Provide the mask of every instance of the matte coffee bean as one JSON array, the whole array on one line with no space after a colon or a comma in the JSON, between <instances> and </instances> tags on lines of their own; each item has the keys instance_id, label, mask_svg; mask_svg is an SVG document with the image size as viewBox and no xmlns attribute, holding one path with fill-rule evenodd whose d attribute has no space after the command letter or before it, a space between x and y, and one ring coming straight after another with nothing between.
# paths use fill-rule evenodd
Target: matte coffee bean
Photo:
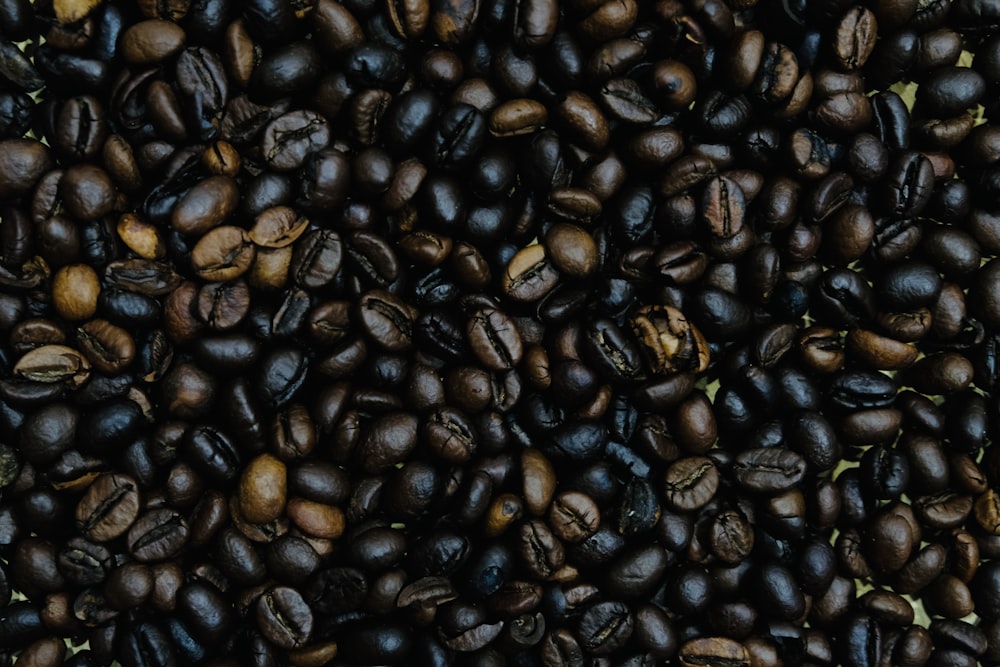
<instances>
[{"instance_id":1,"label":"matte coffee bean","mask_svg":"<svg viewBox=\"0 0 1000 667\"><path fill-rule=\"evenodd\" d=\"M757 493L778 493L796 485L805 473L805 461L795 452L778 448L747 449L738 456L734 465L734 474L738 483L750 491Z\"/></svg>"},{"instance_id":2,"label":"matte coffee bean","mask_svg":"<svg viewBox=\"0 0 1000 667\"><path fill-rule=\"evenodd\" d=\"M666 474L666 500L673 509L687 511L695 510L705 505L712 500L720 482L719 471L710 459L703 457L688 457L680 459L669 467Z\"/></svg>"},{"instance_id":3,"label":"matte coffee bean","mask_svg":"<svg viewBox=\"0 0 1000 667\"><path fill-rule=\"evenodd\" d=\"M745 647L737 641L722 637L706 637L687 641L680 648L678 655L681 664L685 667L694 667L698 665L710 665L714 663L722 665L733 665L737 667L747 667L751 664L749 655Z\"/></svg>"},{"instance_id":4,"label":"matte coffee bean","mask_svg":"<svg viewBox=\"0 0 1000 667\"><path fill-rule=\"evenodd\" d=\"M573 543L584 540L596 531L600 523L600 514L596 503L584 494L577 492L564 492L554 498L548 514L548 522L555 534L562 540Z\"/></svg>"},{"instance_id":5,"label":"matte coffee bean","mask_svg":"<svg viewBox=\"0 0 1000 667\"><path fill-rule=\"evenodd\" d=\"M140 513L140 495L135 481L127 476L118 474L105 474L98 477L91 485L77 506L76 519L81 530L88 538L98 542L110 541L128 531Z\"/></svg>"},{"instance_id":6,"label":"matte coffee bean","mask_svg":"<svg viewBox=\"0 0 1000 667\"><path fill-rule=\"evenodd\" d=\"M624 645L631 636L634 628L634 619L626 606L619 602L603 602L588 608L581 618L578 633L581 645L588 651L596 655L603 655L612 654Z\"/></svg>"},{"instance_id":7,"label":"matte coffee bean","mask_svg":"<svg viewBox=\"0 0 1000 667\"><path fill-rule=\"evenodd\" d=\"M176 512L168 509L153 509L142 515L133 523L128 531L127 538L130 554L136 559L142 562L153 562L169 558L182 549L188 538L189 530L186 520Z\"/></svg>"},{"instance_id":8,"label":"matte coffee bean","mask_svg":"<svg viewBox=\"0 0 1000 667\"><path fill-rule=\"evenodd\" d=\"M256 609L257 626L262 634L277 646L284 649L296 648L306 643L310 638L313 627L313 618L311 610L297 591L286 587L275 587L262 595L257 602Z\"/></svg>"}]
</instances>

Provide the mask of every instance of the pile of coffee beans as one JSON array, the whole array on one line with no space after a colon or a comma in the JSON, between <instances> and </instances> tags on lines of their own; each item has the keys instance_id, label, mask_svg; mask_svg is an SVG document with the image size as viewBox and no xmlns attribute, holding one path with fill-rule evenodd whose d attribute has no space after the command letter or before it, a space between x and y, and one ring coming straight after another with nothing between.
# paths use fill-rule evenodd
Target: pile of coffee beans
<instances>
[{"instance_id":1,"label":"pile of coffee beans","mask_svg":"<svg viewBox=\"0 0 1000 667\"><path fill-rule=\"evenodd\" d=\"M1000 664L1000 232L1000 74L1000 0L0 0L0 667L361 666L467 667L965 667Z\"/></svg>"}]
</instances>

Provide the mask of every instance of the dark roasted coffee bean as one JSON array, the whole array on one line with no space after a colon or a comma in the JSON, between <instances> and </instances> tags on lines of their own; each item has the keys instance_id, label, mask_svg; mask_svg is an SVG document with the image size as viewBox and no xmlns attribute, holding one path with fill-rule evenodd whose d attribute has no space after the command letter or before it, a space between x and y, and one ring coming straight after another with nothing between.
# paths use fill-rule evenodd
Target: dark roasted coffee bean
<instances>
[{"instance_id":1,"label":"dark roasted coffee bean","mask_svg":"<svg viewBox=\"0 0 1000 667\"><path fill-rule=\"evenodd\" d=\"M327 121L321 115L308 111L289 112L273 120L264 130L261 148L265 162L277 171L287 171L296 169L302 166L310 154L320 151L330 143L330 134Z\"/></svg>"},{"instance_id":2,"label":"dark roasted coffee bean","mask_svg":"<svg viewBox=\"0 0 1000 667\"><path fill-rule=\"evenodd\" d=\"M303 598L295 589L284 587L275 587L263 594L259 599L256 606L257 627L263 635L277 646L284 649L292 649L304 645L310 638L313 627L313 615Z\"/></svg>"},{"instance_id":3,"label":"dark roasted coffee bean","mask_svg":"<svg viewBox=\"0 0 1000 667\"><path fill-rule=\"evenodd\" d=\"M704 506L712 500L719 486L720 478L718 470L710 459L703 457L689 457L680 459L669 467L666 473L666 501L673 509L687 511L694 510Z\"/></svg>"},{"instance_id":4,"label":"dark roasted coffee bean","mask_svg":"<svg viewBox=\"0 0 1000 667\"><path fill-rule=\"evenodd\" d=\"M789 489L801 480L805 472L805 461L797 454L791 451L778 448L762 448L744 451L736 459L733 470L738 483L752 492L773 494Z\"/></svg>"},{"instance_id":5,"label":"dark roasted coffee bean","mask_svg":"<svg viewBox=\"0 0 1000 667\"><path fill-rule=\"evenodd\" d=\"M577 633L582 647L587 651L595 655L606 655L614 653L623 646L631 636L634 628L634 620L632 614L622 602L603 602L595 605L586 610L582 616Z\"/></svg>"},{"instance_id":6,"label":"dark roasted coffee bean","mask_svg":"<svg viewBox=\"0 0 1000 667\"><path fill-rule=\"evenodd\" d=\"M108 541L128 531L138 517L140 508L140 496L135 480L125 475L117 474L103 474L95 480L77 506L76 519L81 531L90 539L99 542Z\"/></svg>"},{"instance_id":7,"label":"dark roasted coffee bean","mask_svg":"<svg viewBox=\"0 0 1000 667\"><path fill-rule=\"evenodd\" d=\"M128 531L127 538L130 554L137 560L144 562L153 562L168 559L180 551L188 540L189 528L185 519L176 512L168 509L153 509L138 518Z\"/></svg>"}]
</instances>

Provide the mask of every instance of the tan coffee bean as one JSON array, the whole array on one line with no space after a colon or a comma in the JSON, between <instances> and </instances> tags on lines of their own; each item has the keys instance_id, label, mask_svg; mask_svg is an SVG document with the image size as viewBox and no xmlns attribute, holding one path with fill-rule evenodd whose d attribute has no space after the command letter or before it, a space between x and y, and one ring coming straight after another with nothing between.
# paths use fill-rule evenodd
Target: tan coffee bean
<instances>
[{"instance_id":1,"label":"tan coffee bean","mask_svg":"<svg viewBox=\"0 0 1000 667\"><path fill-rule=\"evenodd\" d=\"M201 157L202 163L212 174L234 177L240 172L241 160L238 150L227 141L220 140L212 143L205 149Z\"/></svg>"},{"instance_id":2,"label":"tan coffee bean","mask_svg":"<svg viewBox=\"0 0 1000 667\"><path fill-rule=\"evenodd\" d=\"M133 213L125 213L119 220L117 227L118 236L127 247L142 258L149 259L162 259L166 254L166 245L157 227L143 220Z\"/></svg>"},{"instance_id":3,"label":"tan coffee bean","mask_svg":"<svg viewBox=\"0 0 1000 667\"><path fill-rule=\"evenodd\" d=\"M244 517L251 522L261 524L275 520L284 513L287 493L287 475L285 463L273 456L264 452L252 460L244 470L240 478L238 496L240 509Z\"/></svg>"},{"instance_id":4,"label":"tan coffee bean","mask_svg":"<svg viewBox=\"0 0 1000 667\"><path fill-rule=\"evenodd\" d=\"M512 493L503 493L496 497L487 509L485 521L485 533L491 537L496 537L502 534L523 516L524 508L523 500Z\"/></svg>"},{"instance_id":5,"label":"tan coffee bean","mask_svg":"<svg viewBox=\"0 0 1000 667\"><path fill-rule=\"evenodd\" d=\"M85 18L95 9L103 3L103 0L53 0L51 6L55 14L57 21L62 25L66 25L75 23Z\"/></svg>"},{"instance_id":6,"label":"tan coffee bean","mask_svg":"<svg viewBox=\"0 0 1000 667\"><path fill-rule=\"evenodd\" d=\"M251 241L260 246L271 248L280 248L290 245L302 235L308 227L309 223L308 218L301 216L292 208L285 206L278 206L266 210L256 217L253 227L248 234Z\"/></svg>"},{"instance_id":7,"label":"tan coffee bean","mask_svg":"<svg viewBox=\"0 0 1000 667\"><path fill-rule=\"evenodd\" d=\"M77 339L79 348L87 357L96 369L106 373L114 374L119 372L133 362L136 351L135 343L131 334L124 329L102 319L96 319L83 324L77 331Z\"/></svg>"},{"instance_id":8,"label":"tan coffee bean","mask_svg":"<svg viewBox=\"0 0 1000 667\"><path fill-rule=\"evenodd\" d=\"M68 320L83 320L91 317L96 313L98 297L101 291L100 281L94 269L87 265L81 264L71 264L63 267L56 272L52 284L52 302L59 315Z\"/></svg>"},{"instance_id":9,"label":"tan coffee bean","mask_svg":"<svg viewBox=\"0 0 1000 667\"><path fill-rule=\"evenodd\" d=\"M519 250L509 262L502 281L501 287L508 296L516 301L527 302L535 302L540 300L547 294L556 287L559 277L558 273L547 256L545 247L540 244L533 244Z\"/></svg>"},{"instance_id":10,"label":"tan coffee bean","mask_svg":"<svg viewBox=\"0 0 1000 667\"><path fill-rule=\"evenodd\" d=\"M346 525L344 512L337 507L299 498L293 498L288 501L287 512L289 517L294 524L305 533L315 537L327 539L336 539L342 535Z\"/></svg>"},{"instance_id":11,"label":"tan coffee bean","mask_svg":"<svg viewBox=\"0 0 1000 667\"><path fill-rule=\"evenodd\" d=\"M85 357L75 349L62 345L44 345L33 349L24 354L15 365L13 370L15 374L30 381L47 383L64 382L77 386L83 384L89 376L91 366Z\"/></svg>"},{"instance_id":12,"label":"tan coffee bean","mask_svg":"<svg viewBox=\"0 0 1000 667\"><path fill-rule=\"evenodd\" d=\"M221 226L211 230L200 239L192 251L191 260L194 269L198 276L207 281L223 282L237 278L249 269L255 257L255 249L244 229L234 226Z\"/></svg>"},{"instance_id":13,"label":"tan coffee bean","mask_svg":"<svg viewBox=\"0 0 1000 667\"><path fill-rule=\"evenodd\" d=\"M557 481L555 468L545 455L539 449L529 448L523 451L521 456L522 488L524 498L529 512L536 516L541 516L546 512L553 496Z\"/></svg>"}]
</instances>

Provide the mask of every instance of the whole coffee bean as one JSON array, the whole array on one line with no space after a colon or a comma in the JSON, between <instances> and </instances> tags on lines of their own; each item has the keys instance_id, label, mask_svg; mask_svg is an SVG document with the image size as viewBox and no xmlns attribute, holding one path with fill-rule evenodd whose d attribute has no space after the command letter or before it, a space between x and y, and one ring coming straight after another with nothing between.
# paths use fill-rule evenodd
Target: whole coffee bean
<instances>
[{"instance_id":1,"label":"whole coffee bean","mask_svg":"<svg viewBox=\"0 0 1000 667\"><path fill-rule=\"evenodd\" d=\"M135 480L123 474L104 474L96 478L78 504L76 510L76 520L80 529L89 539L99 542L109 541L127 532L138 517L140 508L140 495Z\"/></svg>"},{"instance_id":2,"label":"whole coffee bean","mask_svg":"<svg viewBox=\"0 0 1000 667\"><path fill-rule=\"evenodd\" d=\"M528 245L518 252L510 261L506 268L502 281L502 287L506 295L512 299L521 302L536 302L550 292L555 286L559 276L546 255L545 248L542 244Z\"/></svg>"},{"instance_id":3,"label":"whole coffee bean","mask_svg":"<svg viewBox=\"0 0 1000 667\"><path fill-rule=\"evenodd\" d=\"M230 177L222 175L214 175L198 183L184 194L173 211L171 221L172 226L183 234L199 236L222 223L236 210L240 197L236 182Z\"/></svg>"},{"instance_id":4,"label":"whole coffee bean","mask_svg":"<svg viewBox=\"0 0 1000 667\"><path fill-rule=\"evenodd\" d=\"M212 229L200 239L191 251L191 263L198 276L207 281L221 282L238 278L250 268L256 254L255 249L243 229L233 226L220 226Z\"/></svg>"},{"instance_id":5,"label":"whole coffee bean","mask_svg":"<svg viewBox=\"0 0 1000 667\"><path fill-rule=\"evenodd\" d=\"M167 59L179 52L184 47L185 39L185 34L182 28L173 22L161 19L151 19L134 24L122 34L119 48L126 61L133 65L144 66L158 63Z\"/></svg>"},{"instance_id":6,"label":"whole coffee bean","mask_svg":"<svg viewBox=\"0 0 1000 667\"><path fill-rule=\"evenodd\" d=\"M73 446L80 420L80 412L70 405L63 403L53 403L42 407L26 416L20 427L20 442L21 456L31 464L49 464L57 460L67 450ZM15 458L8 463L15 468L3 477L13 477L20 466Z\"/></svg>"},{"instance_id":7,"label":"whole coffee bean","mask_svg":"<svg viewBox=\"0 0 1000 667\"><path fill-rule=\"evenodd\" d=\"M7 197L18 196L27 192L43 174L52 169L52 159L48 149L44 144L32 139L11 138L3 140L0 144L0 190L0 196Z\"/></svg>"},{"instance_id":8,"label":"whole coffee bean","mask_svg":"<svg viewBox=\"0 0 1000 667\"><path fill-rule=\"evenodd\" d=\"M407 350L412 345L413 322L417 314L417 310L396 296L382 290L373 290L363 295L358 305L360 321L365 330L373 340L386 349L395 352Z\"/></svg>"},{"instance_id":9,"label":"whole coffee bean","mask_svg":"<svg viewBox=\"0 0 1000 667\"><path fill-rule=\"evenodd\" d=\"M285 464L269 454L264 453L251 460L241 475L238 495L242 514L251 522L264 524L276 519L284 512L287 490L287 477Z\"/></svg>"},{"instance_id":10,"label":"whole coffee bean","mask_svg":"<svg viewBox=\"0 0 1000 667\"><path fill-rule=\"evenodd\" d=\"M490 369L501 371L510 369L520 363L523 353L522 341L515 325L504 312L495 308L485 308L477 311L468 322L467 334L471 349L478 359Z\"/></svg>"},{"instance_id":11,"label":"whole coffee bean","mask_svg":"<svg viewBox=\"0 0 1000 667\"><path fill-rule=\"evenodd\" d=\"M258 629L270 641L280 648L291 649L304 645L310 638L313 627L313 614L299 592L294 589L286 587L275 587L263 594L256 603L256 616Z\"/></svg>"},{"instance_id":12,"label":"whole coffee bean","mask_svg":"<svg viewBox=\"0 0 1000 667\"><path fill-rule=\"evenodd\" d=\"M754 535L752 525L740 514L734 511L726 511L716 517L712 524L710 538L712 551L721 561L734 565L739 563L747 557L753 549L754 541Z\"/></svg>"},{"instance_id":13,"label":"whole coffee bean","mask_svg":"<svg viewBox=\"0 0 1000 667\"><path fill-rule=\"evenodd\" d=\"M52 288L53 303L58 313L63 317L70 320L83 320L92 317L97 309L97 303L101 290L99 279L92 267L81 264L63 266L54 276Z\"/></svg>"},{"instance_id":14,"label":"whole coffee bean","mask_svg":"<svg viewBox=\"0 0 1000 667\"><path fill-rule=\"evenodd\" d=\"M874 49L877 36L877 21L875 16L871 11L861 7L854 7L847 11L841 19L837 27L835 40L833 46L836 56L838 65L844 70L849 71L858 69L864 66Z\"/></svg>"},{"instance_id":15,"label":"whole coffee bean","mask_svg":"<svg viewBox=\"0 0 1000 667\"><path fill-rule=\"evenodd\" d=\"M320 55L310 42L299 41L283 45L267 53L256 65L248 83L249 98L254 102L266 103L307 90L319 76L321 69Z\"/></svg>"},{"instance_id":16,"label":"whole coffee bean","mask_svg":"<svg viewBox=\"0 0 1000 667\"><path fill-rule=\"evenodd\" d=\"M913 546L914 538L910 527L904 519L897 515L889 512L883 512L875 518L869 531L871 542L870 554L874 565L881 570L889 572L898 571L907 561Z\"/></svg>"},{"instance_id":17,"label":"whole coffee bean","mask_svg":"<svg viewBox=\"0 0 1000 667\"><path fill-rule=\"evenodd\" d=\"M194 467L202 473L217 481L227 481L231 479L237 474L240 461L240 454L228 436L221 430L208 426L199 426L191 429L187 432L184 443L185 452Z\"/></svg>"},{"instance_id":18,"label":"whole coffee bean","mask_svg":"<svg viewBox=\"0 0 1000 667\"><path fill-rule=\"evenodd\" d=\"M692 456L679 459L668 468L665 476L666 500L672 509L684 511L690 511L698 509L709 503L714 497L720 482L720 476L718 470L712 461L705 457Z\"/></svg>"},{"instance_id":19,"label":"whole coffee bean","mask_svg":"<svg viewBox=\"0 0 1000 667\"><path fill-rule=\"evenodd\" d=\"M320 151L330 143L330 133L327 121L321 115L308 111L294 111L274 119L264 130L261 149L268 165L279 171L289 171L301 167L309 155Z\"/></svg>"},{"instance_id":20,"label":"whole coffee bean","mask_svg":"<svg viewBox=\"0 0 1000 667\"><path fill-rule=\"evenodd\" d=\"M631 321L633 331L643 344L651 361L651 365L656 373L693 372L700 372L708 367L710 356L707 342L697 328L678 310L669 306L657 307L647 306L640 309L637 314Z\"/></svg>"},{"instance_id":21,"label":"whole coffee bean","mask_svg":"<svg viewBox=\"0 0 1000 667\"><path fill-rule=\"evenodd\" d=\"M168 559L182 549L188 538L189 529L186 520L175 511L167 509L155 509L147 512L134 521L128 530L127 539L130 554L137 560L143 562L153 562Z\"/></svg>"},{"instance_id":22,"label":"whole coffee bean","mask_svg":"<svg viewBox=\"0 0 1000 667\"><path fill-rule=\"evenodd\" d=\"M574 543L584 540L596 531L600 523L600 513L595 502L583 493L569 491L559 494L554 498L548 514L548 522L556 536L567 542Z\"/></svg>"},{"instance_id":23,"label":"whole coffee bean","mask_svg":"<svg viewBox=\"0 0 1000 667\"><path fill-rule=\"evenodd\" d=\"M759 574L760 578L759 588L768 614L787 620L793 620L802 616L806 610L806 604L804 596L799 588L791 571L781 565L769 563L762 567Z\"/></svg>"},{"instance_id":24,"label":"whole coffee bean","mask_svg":"<svg viewBox=\"0 0 1000 667\"><path fill-rule=\"evenodd\" d=\"M133 338L126 330L116 326L105 320L93 320L81 326L77 331L77 338L83 353L87 355L94 367L103 372L114 374L131 364L136 355L136 347Z\"/></svg>"},{"instance_id":25,"label":"whole coffee bean","mask_svg":"<svg viewBox=\"0 0 1000 667\"><path fill-rule=\"evenodd\" d=\"M405 660L414 650L415 641L411 631L403 624L370 621L349 626L341 645L342 655L347 659L376 664L405 664Z\"/></svg>"},{"instance_id":26,"label":"whole coffee bean","mask_svg":"<svg viewBox=\"0 0 1000 667\"><path fill-rule=\"evenodd\" d=\"M685 667L694 667L698 665L710 665L714 663L722 665L732 665L736 667L747 667L751 664L749 655L746 648L737 641L722 637L706 637L687 641L680 648L678 655L681 664Z\"/></svg>"},{"instance_id":27,"label":"whole coffee bean","mask_svg":"<svg viewBox=\"0 0 1000 667\"><path fill-rule=\"evenodd\" d=\"M946 117L954 116L975 105L985 91L983 79L976 71L958 67L943 67L932 71L924 83L924 88L918 98L918 103L924 106L927 113Z\"/></svg>"},{"instance_id":28,"label":"whole coffee bean","mask_svg":"<svg viewBox=\"0 0 1000 667\"><path fill-rule=\"evenodd\" d=\"M801 480L805 473L805 461L795 452L779 448L763 448L743 451L737 458L733 468L737 483L754 493L777 493L793 487Z\"/></svg>"},{"instance_id":29,"label":"whole coffee bean","mask_svg":"<svg viewBox=\"0 0 1000 667\"><path fill-rule=\"evenodd\" d=\"M546 579L553 577L565 561L565 551L562 545L556 538L546 524L538 520L532 520L522 525L518 534L518 544L519 552L526 568L536 576Z\"/></svg>"},{"instance_id":30,"label":"whole coffee bean","mask_svg":"<svg viewBox=\"0 0 1000 667\"><path fill-rule=\"evenodd\" d=\"M608 655L614 653L623 646L631 636L634 628L634 618L626 605L620 602L603 602L592 606L586 610L581 618L577 634L584 649L595 655Z\"/></svg>"}]
</instances>

